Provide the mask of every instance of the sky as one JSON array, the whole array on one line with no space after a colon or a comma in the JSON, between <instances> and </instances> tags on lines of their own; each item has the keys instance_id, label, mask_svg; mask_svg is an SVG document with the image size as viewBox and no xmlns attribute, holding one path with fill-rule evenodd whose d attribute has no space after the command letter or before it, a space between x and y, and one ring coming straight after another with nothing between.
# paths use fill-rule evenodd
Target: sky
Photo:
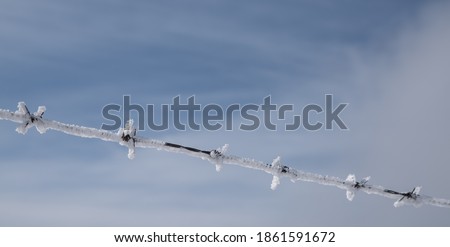
<instances>
[{"instance_id":1,"label":"sky","mask_svg":"<svg viewBox=\"0 0 450 247\"><path fill-rule=\"evenodd\" d=\"M333 94L334 104L349 103L340 116L349 130L331 129L286 131L281 128L271 131L262 127L254 131L194 130L179 131L174 128L165 131L141 130L138 135L205 149L213 149L229 143L229 153L268 162L279 156L288 165L304 171L344 178L351 172L359 178L372 176L370 183L399 191L408 191L420 184L423 194L450 199L450 132L447 126L450 117L446 94L450 91L450 47L449 4L445 1L204 1L126 1L118 0L60 1L2 0L0 6L0 108L15 111L18 101L25 101L32 112L41 104L47 107L46 118L68 123L98 128L105 122L101 109L108 104L122 104L124 95L129 95L133 104L170 104L176 95L185 103L192 94L201 105L216 103L224 108L233 104L261 104L269 94L274 104L293 104L296 110L308 104L325 105L325 94ZM180 154L138 149L134 160L127 159L127 149L117 144L70 136L52 131L42 135L33 129L23 136L15 132L15 123L0 120L0 226L450 226L450 209L427 206L394 208L392 200L359 192L351 203L347 200L344 191L332 187L283 179L275 192L270 189L272 177L266 173L233 166L225 166L219 174L209 162ZM236 118L234 124L239 125L243 119Z\"/></svg>"}]
</instances>

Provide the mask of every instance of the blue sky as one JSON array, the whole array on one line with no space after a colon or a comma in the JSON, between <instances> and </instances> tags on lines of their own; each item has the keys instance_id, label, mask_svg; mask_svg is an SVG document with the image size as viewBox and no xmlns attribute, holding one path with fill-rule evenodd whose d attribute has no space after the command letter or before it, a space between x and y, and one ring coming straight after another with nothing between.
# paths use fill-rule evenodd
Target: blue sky
<instances>
[{"instance_id":1,"label":"blue sky","mask_svg":"<svg viewBox=\"0 0 450 247\"><path fill-rule=\"evenodd\" d=\"M448 11L450 6L443 1L283 1L38 1L7 0L0 2L0 108L15 110L18 101L25 101L33 112L40 104L47 107L46 117L64 122L99 128L104 121L101 114L102 107L110 103L121 104L123 95L130 95L134 104L169 104L178 94L183 101L193 94L200 104L216 103L225 107L231 104L261 104L264 97L271 94L274 104L294 104L299 109L309 103L324 104L325 94L333 94L336 101L350 104L341 116L351 130L313 131L299 130L294 132L270 131L261 128L254 132L232 131L140 131L139 135L207 149L230 144L230 153L269 162L278 155L288 164L298 169L345 178L350 172L362 177L372 175L371 183L405 191L417 185L423 185L423 193L450 199L448 175L449 165L450 133L447 126L449 113L446 94L449 90L450 38ZM283 180L277 191L270 191L270 175L236 167L226 167L218 174L210 163L185 156L149 150L138 150L135 160L127 160L125 147L96 140L88 140L51 132L41 135L34 130L23 136L16 133L14 124L0 120L3 137L0 142L0 225L5 226L449 226L450 216L448 209L429 207L412 207L394 208L388 199L358 193L352 203L346 200L344 191L319 185Z\"/></svg>"}]
</instances>

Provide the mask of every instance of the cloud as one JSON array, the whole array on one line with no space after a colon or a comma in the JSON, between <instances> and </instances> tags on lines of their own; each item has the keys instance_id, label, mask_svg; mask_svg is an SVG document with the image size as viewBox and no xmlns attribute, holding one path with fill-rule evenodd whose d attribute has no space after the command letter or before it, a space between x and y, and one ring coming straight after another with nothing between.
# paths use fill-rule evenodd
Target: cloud
<instances>
[{"instance_id":1,"label":"cloud","mask_svg":"<svg viewBox=\"0 0 450 247\"><path fill-rule=\"evenodd\" d=\"M1 107L13 109L18 100L26 100L30 106L46 104L49 118L94 127L101 125L100 108L110 102L120 103L123 94L131 94L135 103L169 103L173 96L197 94L206 103L258 103L270 93L275 103L293 103L301 107L308 103L322 103L325 93L334 93L336 101L350 103L343 116L351 130L322 132L269 132L261 129L253 132L144 132L139 134L197 147L215 148L229 142L232 154L269 161L278 155L288 164L302 170L344 177L353 172L360 177L372 175L371 182L402 190L411 190L410 186L423 185L423 193L450 198L447 191L448 153L447 109L446 104L448 55L448 5L442 4L425 8L420 4L382 2L358 4L358 11L350 11L348 7L315 3L300 5L246 4L237 9L235 4L215 4L199 2L191 7L181 4L154 3L133 6L119 1L110 4L100 1L67 4L50 1L27 8L11 0L1 10L3 43L10 48L0 57L6 71L0 79L9 82L1 85ZM394 209L390 200L358 193L352 203L347 202L344 191L308 183L292 183L283 179L276 192L270 190L271 176L237 167L225 167L220 174L207 162L188 157L149 150L137 150L136 161L127 161L125 148L107 143L80 139L56 133L16 135L11 124L2 123L2 130L10 142L2 142L2 156L9 157L9 162L0 164L1 225L14 225L120 226L127 225L160 226L196 225L201 226L362 226L448 226L448 211L430 207Z\"/></svg>"},{"instance_id":2,"label":"cloud","mask_svg":"<svg viewBox=\"0 0 450 247\"><path fill-rule=\"evenodd\" d=\"M441 9L448 9L448 5L428 8L421 17L420 24L408 27L399 37L391 48L394 52L382 56L382 65L375 68L372 73L377 73L376 80L377 96L373 97L372 107L368 109L370 120L369 126L372 133L372 158L374 164L390 164L386 166L391 172L389 176L400 176L407 171L413 178L421 180L426 176L437 185L434 189L439 189L444 185L441 181L446 180L442 176L447 172L450 159L446 151L450 148L450 133L445 125L449 120L449 111L446 105L447 92L450 87L448 70L450 50L446 44L450 39L450 30L446 24L449 20Z\"/></svg>"}]
</instances>

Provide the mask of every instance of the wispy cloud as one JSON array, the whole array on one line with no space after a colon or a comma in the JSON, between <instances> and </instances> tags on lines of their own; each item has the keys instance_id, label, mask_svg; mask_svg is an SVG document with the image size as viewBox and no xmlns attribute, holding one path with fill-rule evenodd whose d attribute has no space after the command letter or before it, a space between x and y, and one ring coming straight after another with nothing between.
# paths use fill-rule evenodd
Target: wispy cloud
<instances>
[{"instance_id":1,"label":"wispy cloud","mask_svg":"<svg viewBox=\"0 0 450 247\"><path fill-rule=\"evenodd\" d=\"M232 153L270 161L277 155L300 169L345 177L351 171L360 176L372 175L372 182L410 191L410 186L422 185L424 192L447 198L448 132L445 125L448 116L445 101L448 55L447 5L426 7L421 3L408 1L336 4L311 2L280 5L271 2L245 3L199 1L188 7L182 0L173 4L161 2L131 4L120 1L92 1L71 3L56 1L4 1L0 10L0 45L7 48L0 56L2 66L0 108L13 109L18 101L25 100L31 107L46 104L50 118L95 127L101 124L100 108L107 103L120 103L123 94L131 94L136 103L168 103L175 95L197 95L205 101L213 100L220 104L256 102L271 93L275 101L302 105L322 101L324 93L334 93L338 101L351 103L344 115L351 131L311 132L200 132L143 132L144 137L158 135L163 139L211 149L229 142ZM1 225L251 225L419 225L448 226L448 212L425 207L394 209L390 201L359 194L351 204L334 189L306 183L283 182L276 192L270 191L270 176L236 168L226 168L218 175L209 163L154 151L141 152L133 162L128 161L123 147L92 141L85 142L59 134L17 136L12 125L1 122L4 135L1 154L9 158L9 162L0 164ZM368 215L369 210L385 217ZM324 198L334 204L322 203Z\"/></svg>"}]
</instances>

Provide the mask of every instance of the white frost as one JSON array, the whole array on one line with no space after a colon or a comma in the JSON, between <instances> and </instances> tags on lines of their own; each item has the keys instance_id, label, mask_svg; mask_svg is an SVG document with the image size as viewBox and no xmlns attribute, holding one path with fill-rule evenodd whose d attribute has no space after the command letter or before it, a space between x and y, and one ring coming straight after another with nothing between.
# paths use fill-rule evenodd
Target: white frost
<instances>
[{"instance_id":1,"label":"white frost","mask_svg":"<svg viewBox=\"0 0 450 247\"><path fill-rule=\"evenodd\" d=\"M360 191L370 194L374 194L396 200L393 206L397 207L406 204L411 204L415 206L419 206L423 204L450 208L450 200L436 198L424 195L419 195L420 187L416 187L414 191L410 192L398 192L386 189L380 186L367 184L370 177L365 178L360 182L356 182L355 175L351 174L345 180L335 177L305 172L282 164L280 157L275 158L271 164L266 163L252 159L239 157L225 154L228 148L228 144L221 147L210 152L193 148L190 148L175 144L170 144L163 141L144 138L136 136L136 132L131 121L117 133L99 129L67 124L41 118L45 111L45 107L39 107L36 113L30 114L24 102L19 102L17 111L13 112L0 109L0 119L16 122L21 125L16 129L20 133L25 134L28 129L35 126L40 133L44 133L48 129L62 132L70 135L87 138L96 138L106 141L115 142L128 147L128 157L131 159L135 157L135 147L146 148L153 148L175 153L180 153L207 160L216 165L218 172L224 164L235 165L247 168L263 171L273 176L271 186L273 190L280 184L280 178L285 177L297 182L297 180L311 182L323 185L333 186L347 191L347 199L351 200L354 198L355 192Z\"/></svg>"},{"instance_id":2,"label":"white frost","mask_svg":"<svg viewBox=\"0 0 450 247\"><path fill-rule=\"evenodd\" d=\"M272 180L271 187L272 190L275 190L280 183L280 179L279 177L274 175Z\"/></svg>"}]
</instances>

